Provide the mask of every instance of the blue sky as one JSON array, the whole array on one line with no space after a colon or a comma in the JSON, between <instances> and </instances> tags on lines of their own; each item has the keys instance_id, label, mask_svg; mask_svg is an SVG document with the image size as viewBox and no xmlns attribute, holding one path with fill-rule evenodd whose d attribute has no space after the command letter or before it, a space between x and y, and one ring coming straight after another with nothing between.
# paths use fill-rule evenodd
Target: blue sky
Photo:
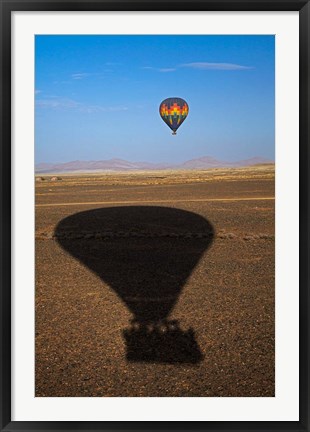
<instances>
[{"instance_id":1,"label":"blue sky","mask_svg":"<svg viewBox=\"0 0 310 432\"><path fill-rule=\"evenodd\" d=\"M207 155L223 160L233 161L258 156L274 159L275 126L274 121L274 72L274 36L173 36L106 36L68 36L40 35L35 37L35 146L36 162L63 162L75 160L100 160L120 158L132 161L167 162L179 162ZM181 97L189 103L189 115L174 137L159 115L159 105L166 97Z\"/></svg>"}]
</instances>

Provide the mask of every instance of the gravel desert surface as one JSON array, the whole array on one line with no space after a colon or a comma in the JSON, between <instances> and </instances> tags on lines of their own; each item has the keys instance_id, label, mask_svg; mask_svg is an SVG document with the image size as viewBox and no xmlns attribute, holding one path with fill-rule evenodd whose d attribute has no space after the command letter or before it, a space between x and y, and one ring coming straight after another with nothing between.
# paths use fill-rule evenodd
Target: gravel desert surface
<instances>
[{"instance_id":1,"label":"gravel desert surface","mask_svg":"<svg viewBox=\"0 0 310 432\"><path fill-rule=\"evenodd\" d=\"M49 175L36 182L36 397L168 396L239 397L271 397L275 395L274 309L275 285L274 225L275 221L274 164L254 167L197 171L160 171L57 175Z\"/></svg>"}]
</instances>

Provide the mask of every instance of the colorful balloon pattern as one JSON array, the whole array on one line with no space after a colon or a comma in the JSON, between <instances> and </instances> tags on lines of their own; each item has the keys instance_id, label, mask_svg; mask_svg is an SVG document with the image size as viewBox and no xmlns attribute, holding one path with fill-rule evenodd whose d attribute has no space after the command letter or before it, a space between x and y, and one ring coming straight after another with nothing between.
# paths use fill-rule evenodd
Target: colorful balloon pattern
<instances>
[{"instance_id":1,"label":"colorful balloon pattern","mask_svg":"<svg viewBox=\"0 0 310 432\"><path fill-rule=\"evenodd\" d=\"M170 128L173 132L173 135L175 135L178 128L183 123L187 116L189 111L189 107L187 103L184 99L176 97L168 98L163 101L160 105L159 111L160 115L163 120Z\"/></svg>"}]
</instances>

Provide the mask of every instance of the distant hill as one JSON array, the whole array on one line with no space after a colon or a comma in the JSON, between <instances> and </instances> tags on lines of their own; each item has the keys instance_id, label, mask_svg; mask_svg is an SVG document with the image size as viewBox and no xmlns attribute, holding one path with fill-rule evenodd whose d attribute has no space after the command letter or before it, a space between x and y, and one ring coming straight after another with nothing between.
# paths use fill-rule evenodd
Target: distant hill
<instances>
[{"instance_id":1,"label":"distant hill","mask_svg":"<svg viewBox=\"0 0 310 432\"><path fill-rule=\"evenodd\" d=\"M231 167L238 167L262 164L273 164L275 161L260 157L254 157L249 159L233 162L227 162L218 160L209 156L206 156L195 159L189 160L179 164L173 164L142 162L131 162L121 159L115 159L96 161L74 161L63 163L54 164L50 163L40 163L35 166L35 170L36 174L45 173L85 172L98 171L120 171L143 170L179 169L205 169Z\"/></svg>"}]
</instances>

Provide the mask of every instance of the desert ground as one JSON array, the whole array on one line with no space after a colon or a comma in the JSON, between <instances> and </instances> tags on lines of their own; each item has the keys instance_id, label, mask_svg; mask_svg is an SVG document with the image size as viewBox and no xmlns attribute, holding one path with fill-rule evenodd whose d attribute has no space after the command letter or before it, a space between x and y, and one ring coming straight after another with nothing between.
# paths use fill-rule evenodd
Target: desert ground
<instances>
[{"instance_id":1,"label":"desert ground","mask_svg":"<svg viewBox=\"0 0 310 432\"><path fill-rule=\"evenodd\" d=\"M275 262L274 255L274 231L275 213L273 164L254 167L197 171L161 171L57 175L59 179L53 182L51 174L41 175L44 181L36 181L36 368L35 393L36 397L173 396L230 397L275 396L274 341Z\"/></svg>"}]
</instances>

